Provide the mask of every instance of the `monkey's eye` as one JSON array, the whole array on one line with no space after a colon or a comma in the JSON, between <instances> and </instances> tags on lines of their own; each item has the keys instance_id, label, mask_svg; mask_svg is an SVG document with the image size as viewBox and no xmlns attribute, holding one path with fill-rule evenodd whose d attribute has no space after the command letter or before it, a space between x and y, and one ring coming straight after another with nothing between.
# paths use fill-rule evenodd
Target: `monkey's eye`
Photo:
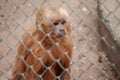
<instances>
[{"instance_id":1,"label":"monkey's eye","mask_svg":"<svg viewBox=\"0 0 120 80\"><path fill-rule=\"evenodd\" d=\"M64 19L61 23L61 24L65 24L66 22Z\"/></svg>"},{"instance_id":2,"label":"monkey's eye","mask_svg":"<svg viewBox=\"0 0 120 80\"><path fill-rule=\"evenodd\" d=\"M56 25L55 26L59 24L60 23L56 22L52 24Z\"/></svg>"}]
</instances>

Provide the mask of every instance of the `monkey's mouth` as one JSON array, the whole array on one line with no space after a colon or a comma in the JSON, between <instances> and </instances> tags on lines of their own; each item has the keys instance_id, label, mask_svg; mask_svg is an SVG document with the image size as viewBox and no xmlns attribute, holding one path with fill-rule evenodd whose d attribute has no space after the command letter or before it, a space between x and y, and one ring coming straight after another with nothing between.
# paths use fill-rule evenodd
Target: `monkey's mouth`
<instances>
[{"instance_id":1,"label":"monkey's mouth","mask_svg":"<svg viewBox=\"0 0 120 80\"><path fill-rule=\"evenodd\" d=\"M65 32L64 34L56 35L57 38L61 38L65 37Z\"/></svg>"},{"instance_id":2,"label":"monkey's mouth","mask_svg":"<svg viewBox=\"0 0 120 80\"><path fill-rule=\"evenodd\" d=\"M66 33L64 32L53 32L53 34L56 38L60 38L65 37Z\"/></svg>"},{"instance_id":3,"label":"monkey's mouth","mask_svg":"<svg viewBox=\"0 0 120 80\"><path fill-rule=\"evenodd\" d=\"M55 34L55 35L57 38L61 38L65 37L66 33L64 32L63 32L59 34Z\"/></svg>"}]
</instances>

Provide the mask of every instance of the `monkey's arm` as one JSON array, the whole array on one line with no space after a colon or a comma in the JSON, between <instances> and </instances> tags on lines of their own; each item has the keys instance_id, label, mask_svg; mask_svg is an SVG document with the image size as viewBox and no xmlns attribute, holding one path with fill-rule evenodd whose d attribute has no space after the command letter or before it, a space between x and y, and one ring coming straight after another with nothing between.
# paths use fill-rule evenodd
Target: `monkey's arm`
<instances>
[{"instance_id":1,"label":"monkey's arm","mask_svg":"<svg viewBox=\"0 0 120 80\"><path fill-rule=\"evenodd\" d=\"M35 26L32 26L28 28L25 33L24 33L22 38L23 42L19 44L18 49L18 53L16 57L16 62L15 67L13 71L13 76L12 80L21 80L21 79L23 80L23 76L21 76L21 72L23 75L24 73L28 67L29 65L33 65L36 61L37 63L37 59L35 58L41 57L42 54L44 54L44 52L40 46L36 43L34 42L36 41L40 41L43 37L44 36L42 32L38 30L37 30ZM42 64L40 62L38 67L37 68L35 64L34 68L35 66L35 70L36 72L41 69ZM32 51L33 52L30 52L30 48ZM29 34L30 31L32 35Z\"/></svg>"},{"instance_id":2,"label":"monkey's arm","mask_svg":"<svg viewBox=\"0 0 120 80\"><path fill-rule=\"evenodd\" d=\"M15 69L13 71L13 79L11 80L21 80L19 79L23 76L20 76L20 73L23 73L25 71L26 67L26 66L24 62L21 57L21 55L25 54L26 52L26 51L22 44L20 44L18 48L18 54L20 55L17 55L16 60Z\"/></svg>"}]
</instances>

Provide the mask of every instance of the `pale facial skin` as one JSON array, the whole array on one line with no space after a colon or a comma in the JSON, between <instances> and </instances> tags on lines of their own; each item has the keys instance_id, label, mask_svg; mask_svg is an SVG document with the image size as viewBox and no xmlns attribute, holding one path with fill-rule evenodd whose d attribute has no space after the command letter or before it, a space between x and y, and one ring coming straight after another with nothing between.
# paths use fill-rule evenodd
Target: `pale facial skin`
<instances>
[{"instance_id":1,"label":"pale facial skin","mask_svg":"<svg viewBox=\"0 0 120 80\"><path fill-rule=\"evenodd\" d=\"M56 37L60 38L65 36L68 32L68 31L67 27L71 25L69 25L70 23L69 22L68 15L67 11L62 9L63 8L61 8L57 10L55 10L52 8L47 7L45 10L41 10L42 13L39 13L43 15L41 23L42 23L42 27L45 32L47 33L52 32Z\"/></svg>"}]
</instances>

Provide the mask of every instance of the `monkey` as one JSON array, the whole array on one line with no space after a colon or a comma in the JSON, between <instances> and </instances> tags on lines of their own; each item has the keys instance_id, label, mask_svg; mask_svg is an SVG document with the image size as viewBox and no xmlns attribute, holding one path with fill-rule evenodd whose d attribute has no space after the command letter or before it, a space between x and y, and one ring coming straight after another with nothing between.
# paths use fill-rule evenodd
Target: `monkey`
<instances>
[{"instance_id":1,"label":"monkey","mask_svg":"<svg viewBox=\"0 0 120 80\"><path fill-rule=\"evenodd\" d=\"M15 66L12 73L12 80L71 80L70 71L70 65L73 52L72 48L73 44L73 40L71 32L72 32L70 21L68 13L65 9L66 8L57 7L57 5L52 5L50 8L48 5L44 5L37 11L36 15L35 24L28 27L28 28L23 35L18 47L18 53L16 56L16 61Z\"/></svg>"}]
</instances>

